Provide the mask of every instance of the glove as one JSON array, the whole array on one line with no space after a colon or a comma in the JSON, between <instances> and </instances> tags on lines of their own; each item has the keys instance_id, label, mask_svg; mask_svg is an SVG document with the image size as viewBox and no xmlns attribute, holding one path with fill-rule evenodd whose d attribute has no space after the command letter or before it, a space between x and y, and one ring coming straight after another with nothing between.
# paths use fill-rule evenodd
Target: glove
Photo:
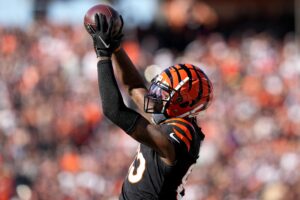
<instances>
[{"instance_id":1,"label":"glove","mask_svg":"<svg viewBox=\"0 0 300 200\"><path fill-rule=\"evenodd\" d=\"M97 57L108 57L110 58L112 54L120 45L123 36L122 32L123 24L123 20L121 16L120 15L121 25L119 32L113 36L112 34L112 30L114 25L114 21L111 17L109 22L110 23L108 23L105 15L96 13L95 16L96 29L94 29L91 25L87 25L88 30L91 36L92 36L94 47Z\"/></svg>"}]
</instances>

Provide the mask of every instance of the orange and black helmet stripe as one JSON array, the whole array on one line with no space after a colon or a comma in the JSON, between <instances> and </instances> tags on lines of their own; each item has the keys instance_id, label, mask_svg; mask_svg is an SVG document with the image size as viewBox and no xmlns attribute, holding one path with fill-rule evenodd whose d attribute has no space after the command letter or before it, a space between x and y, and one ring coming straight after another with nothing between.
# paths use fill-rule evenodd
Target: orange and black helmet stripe
<instances>
[{"instance_id":1,"label":"orange and black helmet stripe","mask_svg":"<svg viewBox=\"0 0 300 200\"><path fill-rule=\"evenodd\" d=\"M173 78L171 72L169 70L165 70L164 72L168 78L170 82L171 87L173 87Z\"/></svg>"},{"instance_id":2,"label":"orange and black helmet stripe","mask_svg":"<svg viewBox=\"0 0 300 200\"><path fill-rule=\"evenodd\" d=\"M201 76L201 80L205 79L206 80L205 84L206 85L202 87L203 92L201 93L203 93L202 97L206 97L206 101L204 107L202 108L206 108L206 107L210 101L210 94L212 94L212 91L211 84L206 74L203 72L199 70L198 70Z\"/></svg>"},{"instance_id":3,"label":"orange and black helmet stripe","mask_svg":"<svg viewBox=\"0 0 300 200\"><path fill-rule=\"evenodd\" d=\"M191 72L188 67L184 64L180 64L181 69L183 69L187 75L189 79L189 92L192 88L192 81L193 81Z\"/></svg>"},{"instance_id":4,"label":"orange and black helmet stripe","mask_svg":"<svg viewBox=\"0 0 300 200\"><path fill-rule=\"evenodd\" d=\"M196 73L197 77L200 81L199 82L199 91L198 95L195 100L193 100L192 104L189 106L192 106L204 97L206 101L203 108L205 108L209 102L210 98L211 90L212 90L210 81L209 80L206 74L202 71L198 69L196 69L194 65L186 64L188 66L193 68ZM202 101L204 100L203 98Z\"/></svg>"},{"instance_id":5,"label":"orange and black helmet stripe","mask_svg":"<svg viewBox=\"0 0 300 200\"><path fill-rule=\"evenodd\" d=\"M175 70L177 76L173 75L174 81L174 85L178 85L181 81L181 77L179 72L177 68L174 66L170 67L174 70Z\"/></svg>"},{"instance_id":6,"label":"orange and black helmet stripe","mask_svg":"<svg viewBox=\"0 0 300 200\"><path fill-rule=\"evenodd\" d=\"M203 94L203 90L202 83L200 75L198 71L195 67L194 65L187 64L187 66L192 67L194 69L194 73L195 72L197 77L199 81L198 90L198 94L196 98L191 102L190 106L194 106L201 98Z\"/></svg>"}]
</instances>

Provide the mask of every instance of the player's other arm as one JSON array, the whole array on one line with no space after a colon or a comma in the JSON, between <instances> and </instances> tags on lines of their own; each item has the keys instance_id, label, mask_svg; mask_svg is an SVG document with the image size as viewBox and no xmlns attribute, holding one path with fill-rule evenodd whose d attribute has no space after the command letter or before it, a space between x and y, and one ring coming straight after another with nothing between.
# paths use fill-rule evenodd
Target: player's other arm
<instances>
[{"instance_id":1,"label":"player's other arm","mask_svg":"<svg viewBox=\"0 0 300 200\"><path fill-rule=\"evenodd\" d=\"M120 48L119 50L114 53L112 57L114 62L113 63L116 70L117 77L119 77L121 81L121 82L126 88L127 89L128 93L132 99L138 107L140 111L143 111L144 99L144 95L147 94L147 90L144 82L143 79L134 65L124 49ZM150 119L150 115L144 114L143 114L149 121Z\"/></svg>"}]
</instances>

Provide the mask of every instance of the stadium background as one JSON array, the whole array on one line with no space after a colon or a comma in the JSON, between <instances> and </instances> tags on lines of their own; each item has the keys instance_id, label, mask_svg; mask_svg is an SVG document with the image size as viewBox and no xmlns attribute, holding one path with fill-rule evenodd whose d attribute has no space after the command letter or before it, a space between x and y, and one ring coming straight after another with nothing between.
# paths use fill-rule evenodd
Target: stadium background
<instances>
[{"instance_id":1,"label":"stadium background","mask_svg":"<svg viewBox=\"0 0 300 200\"><path fill-rule=\"evenodd\" d=\"M241 199L288 200L300 199L300 146L299 142L300 130L300 58L297 44L299 28L300 1L262 0L213 0L209 1L181 0L160 1L156 0L116 0L110 2L125 18L125 40L123 45L136 65L147 80L159 71L175 63L186 62L195 64L203 68L211 78L214 85L215 97L211 107L199 117L199 122L206 135L201 151L199 160L188 180L185 200L216 200L220 199L237 200ZM90 39L82 26L82 19L85 11L91 6L104 1L56 0L0 0L0 200L88 200L93 199L112 200L117 199L123 179L134 156L138 144L102 116L97 86L96 67L96 60ZM128 105L133 103L126 98Z\"/></svg>"}]
</instances>

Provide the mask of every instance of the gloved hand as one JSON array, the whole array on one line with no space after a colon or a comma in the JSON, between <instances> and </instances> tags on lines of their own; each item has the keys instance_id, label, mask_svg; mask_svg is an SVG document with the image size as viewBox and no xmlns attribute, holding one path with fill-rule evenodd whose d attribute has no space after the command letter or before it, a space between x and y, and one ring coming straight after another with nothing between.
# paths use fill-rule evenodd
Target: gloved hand
<instances>
[{"instance_id":1,"label":"gloved hand","mask_svg":"<svg viewBox=\"0 0 300 200\"><path fill-rule=\"evenodd\" d=\"M97 57L111 57L112 53L119 47L123 36L122 32L123 24L123 20L121 16L120 15L121 24L122 22L120 29L117 34L116 33L113 37L112 32L112 31L114 24L112 17L108 23L105 15L96 13L95 16L96 29L95 29L90 25L87 26L89 32L93 39L94 47Z\"/></svg>"}]
</instances>

